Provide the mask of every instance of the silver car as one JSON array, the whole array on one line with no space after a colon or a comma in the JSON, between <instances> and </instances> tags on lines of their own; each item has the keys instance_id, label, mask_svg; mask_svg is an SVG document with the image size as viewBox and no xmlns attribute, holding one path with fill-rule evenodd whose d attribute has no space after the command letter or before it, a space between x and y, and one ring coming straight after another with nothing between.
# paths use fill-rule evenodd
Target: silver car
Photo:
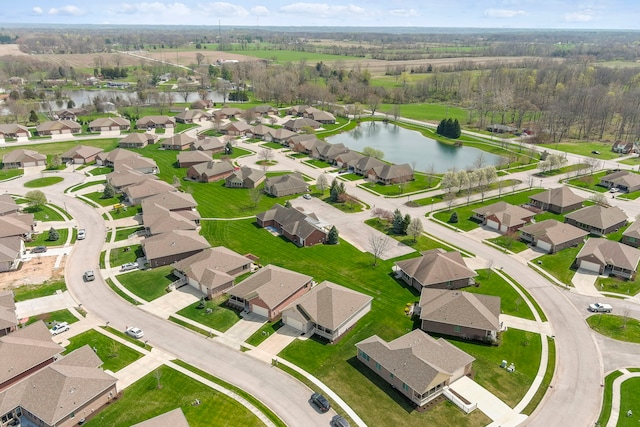
<instances>
[{"instance_id":1,"label":"silver car","mask_svg":"<svg viewBox=\"0 0 640 427\"><path fill-rule=\"evenodd\" d=\"M134 338L139 339L143 337L144 336L144 332L140 329L136 327L130 327L125 330L126 334Z\"/></svg>"}]
</instances>

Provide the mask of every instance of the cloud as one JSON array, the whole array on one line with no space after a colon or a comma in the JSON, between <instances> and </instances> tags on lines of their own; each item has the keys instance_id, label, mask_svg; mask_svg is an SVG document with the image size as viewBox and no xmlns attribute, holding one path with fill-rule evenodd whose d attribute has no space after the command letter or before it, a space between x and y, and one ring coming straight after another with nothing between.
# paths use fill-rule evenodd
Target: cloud
<instances>
[{"instance_id":1,"label":"cloud","mask_svg":"<svg viewBox=\"0 0 640 427\"><path fill-rule=\"evenodd\" d=\"M40 15L43 14L43 9L40 7L37 6L32 8L32 12L36 15Z\"/></svg>"},{"instance_id":2,"label":"cloud","mask_svg":"<svg viewBox=\"0 0 640 427\"><path fill-rule=\"evenodd\" d=\"M565 14L563 19L567 22L591 22L594 18L593 14L594 12L590 9L586 9L579 11Z\"/></svg>"},{"instance_id":3,"label":"cloud","mask_svg":"<svg viewBox=\"0 0 640 427\"><path fill-rule=\"evenodd\" d=\"M500 9L487 9L484 14L488 17L495 18L512 18L518 16L526 15L526 12L522 10Z\"/></svg>"},{"instance_id":4,"label":"cloud","mask_svg":"<svg viewBox=\"0 0 640 427\"><path fill-rule=\"evenodd\" d=\"M213 15L215 17L223 16L228 17L244 17L250 14L244 7L236 5L231 3L223 2L212 2L198 5L199 12L197 13L204 12L207 14Z\"/></svg>"},{"instance_id":5,"label":"cloud","mask_svg":"<svg viewBox=\"0 0 640 427\"><path fill-rule=\"evenodd\" d=\"M393 9L388 12L392 15L402 17L415 17L419 16L418 12L414 9Z\"/></svg>"},{"instance_id":6,"label":"cloud","mask_svg":"<svg viewBox=\"0 0 640 427\"><path fill-rule=\"evenodd\" d=\"M281 12L286 14L301 15L307 15L311 17L319 17L323 18L340 16L345 17L349 14L365 14L365 9L351 4L343 6L335 5L329 5L325 3L295 3L280 7Z\"/></svg>"},{"instance_id":7,"label":"cloud","mask_svg":"<svg viewBox=\"0 0 640 427\"><path fill-rule=\"evenodd\" d=\"M270 15L270 11L264 6L256 6L251 9L251 13L254 15L259 16L266 16Z\"/></svg>"},{"instance_id":8,"label":"cloud","mask_svg":"<svg viewBox=\"0 0 640 427\"><path fill-rule=\"evenodd\" d=\"M180 2L172 3L150 2L143 2L141 3L123 3L116 7L111 7L110 12L117 14L131 14L158 15L181 16L189 15L191 12L188 6Z\"/></svg>"},{"instance_id":9,"label":"cloud","mask_svg":"<svg viewBox=\"0 0 640 427\"><path fill-rule=\"evenodd\" d=\"M52 15L75 16L79 16L84 15L84 11L77 7L72 5L68 5L60 8L49 8L48 14Z\"/></svg>"}]
</instances>

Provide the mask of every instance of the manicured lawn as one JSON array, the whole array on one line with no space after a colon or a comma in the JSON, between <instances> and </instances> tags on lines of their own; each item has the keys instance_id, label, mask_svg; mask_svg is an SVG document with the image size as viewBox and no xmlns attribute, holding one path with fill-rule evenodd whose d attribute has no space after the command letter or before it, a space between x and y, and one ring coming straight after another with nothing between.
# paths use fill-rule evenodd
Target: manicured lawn
<instances>
[{"instance_id":1,"label":"manicured lawn","mask_svg":"<svg viewBox=\"0 0 640 427\"><path fill-rule=\"evenodd\" d=\"M478 287L471 286L463 289L467 292L501 297L501 312L505 314L523 318L531 320L535 320L532 312L526 303L513 287L509 284L501 277L490 269L477 270L478 275L475 279Z\"/></svg>"},{"instance_id":2,"label":"manicured lawn","mask_svg":"<svg viewBox=\"0 0 640 427\"><path fill-rule=\"evenodd\" d=\"M359 185L365 188L369 189L385 196L400 196L416 192L425 191L438 185L440 179L436 177L431 177L431 185L429 185L429 181L426 175L422 174L416 174L414 180L401 184L385 185L378 183L367 182Z\"/></svg>"},{"instance_id":3,"label":"manicured lawn","mask_svg":"<svg viewBox=\"0 0 640 427\"><path fill-rule=\"evenodd\" d=\"M611 151L611 143L592 142L580 141L578 142L567 142L555 144L539 144L538 147L547 148L558 150L569 153L606 160L614 159L620 156L618 153ZM592 151L600 151L599 155L592 154Z\"/></svg>"},{"instance_id":4,"label":"manicured lawn","mask_svg":"<svg viewBox=\"0 0 640 427\"><path fill-rule=\"evenodd\" d=\"M46 143L30 145L29 144L28 149L33 150L45 155L63 154L63 153L80 144L90 146L102 148L106 151L111 151L117 147L120 138L112 138L110 139L93 139L64 141L57 141L54 143ZM17 146L0 150L0 157L23 147Z\"/></svg>"},{"instance_id":5,"label":"manicured lawn","mask_svg":"<svg viewBox=\"0 0 640 427\"><path fill-rule=\"evenodd\" d=\"M105 175L109 173L113 172L113 169L109 167L97 167L87 172L91 175L94 176L101 175Z\"/></svg>"},{"instance_id":6,"label":"manicured lawn","mask_svg":"<svg viewBox=\"0 0 640 427\"><path fill-rule=\"evenodd\" d=\"M304 153L292 153L294 154L290 154L289 157L295 158L299 159L308 157L308 155Z\"/></svg>"},{"instance_id":7,"label":"manicured lawn","mask_svg":"<svg viewBox=\"0 0 640 427\"><path fill-rule=\"evenodd\" d=\"M536 262L539 262L538 266L553 276L561 282L567 285L571 285L571 280L576 270L572 266L575 259L582 246L581 244L578 248L568 248L553 254L546 254L536 259Z\"/></svg>"},{"instance_id":8,"label":"manicured lawn","mask_svg":"<svg viewBox=\"0 0 640 427\"><path fill-rule=\"evenodd\" d=\"M302 163L305 163L311 166L322 169L327 168L332 166L331 164L325 161L317 159L308 159L310 160L306 160Z\"/></svg>"},{"instance_id":9,"label":"manicured lawn","mask_svg":"<svg viewBox=\"0 0 640 427\"><path fill-rule=\"evenodd\" d=\"M439 122L445 117L449 117L453 119L457 118L461 124L467 122L468 117L468 113L465 109L443 104L416 103L412 104L405 104L400 107L401 115L402 117L425 121L435 121ZM381 104L378 110L382 112L391 110L392 104Z\"/></svg>"},{"instance_id":10,"label":"manicured lawn","mask_svg":"<svg viewBox=\"0 0 640 427\"><path fill-rule=\"evenodd\" d=\"M140 244L136 244L125 247L117 248L112 249L110 253L110 263L111 267L119 266L123 264L132 262L136 262L138 258L143 257L144 253Z\"/></svg>"},{"instance_id":11,"label":"manicured lawn","mask_svg":"<svg viewBox=\"0 0 640 427\"><path fill-rule=\"evenodd\" d=\"M278 320L274 322L268 322L246 340L246 343L251 344L249 345L257 346L267 339L270 335L274 333L283 326L283 321Z\"/></svg>"},{"instance_id":12,"label":"manicured lawn","mask_svg":"<svg viewBox=\"0 0 640 427\"><path fill-rule=\"evenodd\" d=\"M130 207L126 206L122 208L114 209L110 210L109 213L114 220L125 218L132 217L142 212L142 208L140 206L136 206Z\"/></svg>"},{"instance_id":13,"label":"manicured lawn","mask_svg":"<svg viewBox=\"0 0 640 427\"><path fill-rule=\"evenodd\" d=\"M217 153L212 156L213 159L218 159L225 158L234 159L239 157L249 155L253 153L251 151L236 147L233 147L233 149L232 153L228 154L224 153Z\"/></svg>"},{"instance_id":14,"label":"manicured lawn","mask_svg":"<svg viewBox=\"0 0 640 427\"><path fill-rule=\"evenodd\" d=\"M114 284L111 278L108 278L105 280L109 287L118 295L130 303L134 305L138 305L142 304L138 301L130 297Z\"/></svg>"},{"instance_id":15,"label":"manicured lawn","mask_svg":"<svg viewBox=\"0 0 640 427\"><path fill-rule=\"evenodd\" d=\"M10 179L24 174L24 170L22 169L0 169L0 181Z\"/></svg>"},{"instance_id":16,"label":"manicured lawn","mask_svg":"<svg viewBox=\"0 0 640 427\"><path fill-rule=\"evenodd\" d=\"M621 412L619 416L617 426L620 427L629 427L638 425L638 414L640 414L640 378L629 378L621 384L620 393L621 391L621 399L620 406ZM628 410L631 410L633 414L630 418L626 416Z\"/></svg>"},{"instance_id":17,"label":"manicured lawn","mask_svg":"<svg viewBox=\"0 0 640 427\"><path fill-rule=\"evenodd\" d=\"M104 207L113 205L121 202L121 197L118 195L114 197L108 198L103 198L103 191L99 191L85 194L83 196L91 200Z\"/></svg>"},{"instance_id":18,"label":"manicured lawn","mask_svg":"<svg viewBox=\"0 0 640 427\"><path fill-rule=\"evenodd\" d=\"M314 198L315 197L321 198L324 202L340 210L345 213L355 213L363 211L365 208L360 202L355 199L350 198L343 202L332 202L330 196L324 196L324 194L328 194L328 192L321 193L316 191L315 190L315 186L311 186L311 191L315 191L311 194Z\"/></svg>"},{"instance_id":19,"label":"manicured lawn","mask_svg":"<svg viewBox=\"0 0 640 427\"><path fill-rule=\"evenodd\" d=\"M73 192L86 188L99 185L103 185L107 182L105 181L91 181L72 187L71 186L70 192ZM100 187L100 189L103 190L103 187ZM102 191L98 192L102 193Z\"/></svg>"},{"instance_id":20,"label":"manicured lawn","mask_svg":"<svg viewBox=\"0 0 640 427\"><path fill-rule=\"evenodd\" d=\"M17 302L53 295L59 290L63 292L67 290L66 284L63 279L58 281L46 282L42 284L24 285L13 289L15 302Z\"/></svg>"},{"instance_id":21,"label":"manicured lawn","mask_svg":"<svg viewBox=\"0 0 640 427\"><path fill-rule=\"evenodd\" d=\"M143 356L142 353L120 343L95 330L89 330L70 338L70 343L63 354L67 354L76 349L88 344L96 353L103 362L102 369L116 372L127 366Z\"/></svg>"},{"instance_id":22,"label":"manicured lawn","mask_svg":"<svg viewBox=\"0 0 640 427\"><path fill-rule=\"evenodd\" d=\"M64 245L66 241L68 236L69 230L68 228L61 228L57 229L59 236L58 240L52 241L49 240L49 231L48 229L41 233L33 236L33 240L29 242L25 242L25 247L46 246L59 246Z\"/></svg>"},{"instance_id":23,"label":"manicured lawn","mask_svg":"<svg viewBox=\"0 0 640 427\"><path fill-rule=\"evenodd\" d=\"M615 379L623 375L623 373L616 370L605 377L604 385L604 389L603 402L601 411L600 415L598 419L598 425L605 426L610 418L612 406L612 386Z\"/></svg>"},{"instance_id":24,"label":"manicured lawn","mask_svg":"<svg viewBox=\"0 0 640 427\"><path fill-rule=\"evenodd\" d=\"M56 311L42 314L35 316L30 317L26 323L26 325L34 323L40 320L44 321L49 328L53 327L57 323L66 322L70 324L77 322L78 320L70 311L66 309Z\"/></svg>"},{"instance_id":25,"label":"manicured lawn","mask_svg":"<svg viewBox=\"0 0 640 427\"><path fill-rule=\"evenodd\" d=\"M634 157L619 161L619 163L629 165L636 166L640 165L640 156L636 156Z\"/></svg>"},{"instance_id":26,"label":"manicured lawn","mask_svg":"<svg viewBox=\"0 0 640 427\"><path fill-rule=\"evenodd\" d=\"M495 238L487 239L489 241L501 247L509 250L515 253L521 252L527 249L528 247L527 243L515 237L506 236L502 235L504 236L499 236Z\"/></svg>"},{"instance_id":27,"label":"manicured lawn","mask_svg":"<svg viewBox=\"0 0 640 427\"><path fill-rule=\"evenodd\" d=\"M640 279L636 275L636 280L626 280L612 276L606 278L598 277L595 287L598 291L609 292L628 295L636 295L640 290Z\"/></svg>"},{"instance_id":28,"label":"manicured lawn","mask_svg":"<svg viewBox=\"0 0 640 427\"><path fill-rule=\"evenodd\" d=\"M149 270L141 271L143 270L134 271L124 274L119 275L118 279L122 285L126 287L129 291L146 301L151 301L166 294L166 287L178 278L172 274L173 266L164 266Z\"/></svg>"},{"instance_id":29,"label":"manicured lawn","mask_svg":"<svg viewBox=\"0 0 640 427\"><path fill-rule=\"evenodd\" d=\"M358 180L363 179L363 177L354 173L346 173L348 174L343 174L339 175L339 179L340 178L347 181L354 181Z\"/></svg>"},{"instance_id":30,"label":"manicured lawn","mask_svg":"<svg viewBox=\"0 0 640 427\"><path fill-rule=\"evenodd\" d=\"M63 221L66 219L56 211L50 207L46 205L40 207L37 210L33 207L28 206L24 208L24 212L33 214L36 221L42 221L40 222L49 221Z\"/></svg>"},{"instance_id":31,"label":"manicured lawn","mask_svg":"<svg viewBox=\"0 0 640 427\"><path fill-rule=\"evenodd\" d=\"M365 221L366 224L377 230L382 232L404 244L411 247L417 251L420 252L442 247L442 245L434 240L429 238L423 234L417 237L416 241L414 243L413 237L405 235L398 235L391 233L392 224L388 221L384 219L372 218ZM451 248L445 247L447 251Z\"/></svg>"},{"instance_id":32,"label":"manicured lawn","mask_svg":"<svg viewBox=\"0 0 640 427\"><path fill-rule=\"evenodd\" d=\"M144 349L151 350L152 346L146 344L146 342L143 337L143 339L137 339L132 337L128 335L123 331L118 330L112 327L107 325L108 326L101 326L101 328L123 339L128 341L133 344Z\"/></svg>"},{"instance_id":33,"label":"manicured lawn","mask_svg":"<svg viewBox=\"0 0 640 427\"><path fill-rule=\"evenodd\" d=\"M216 330L223 332L227 331L230 327L237 323L241 318L238 311L231 309L224 304L228 298L224 296L211 301L205 301L204 308L196 308L200 306L199 302L192 304L177 312L178 314ZM208 308L211 312L207 313Z\"/></svg>"},{"instance_id":34,"label":"manicured lawn","mask_svg":"<svg viewBox=\"0 0 640 427\"><path fill-rule=\"evenodd\" d=\"M568 181L569 184L577 187L602 193L609 191L606 187L596 185L601 181L599 180L610 172L604 171L601 172L597 172L592 175L586 175L576 178L572 179Z\"/></svg>"},{"instance_id":35,"label":"manicured lawn","mask_svg":"<svg viewBox=\"0 0 640 427\"><path fill-rule=\"evenodd\" d=\"M47 177L39 178L29 181L25 182L23 185L28 188L37 188L49 186L56 184L63 181L64 177L54 176L52 177Z\"/></svg>"},{"instance_id":36,"label":"manicured lawn","mask_svg":"<svg viewBox=\"0 0 640 427\"><path fill-rule=\"evenodd\" d=\"M137 227L117 228L116 230L115 241L126 240L129 236L137 231L144 230L144 226L135 226Z\"/></svg>"},{"instance_id":37,"label":"manicured lawn","mask_svg":"<svg viewBox=\"0 0 640 427\"><path fill-rule=\"evenodd\" d=\"M279 149L283 148L283 145L279 143L275 142L267 142L260 145L263 147L274 149Z\"/></svg>"},{"instance_id":38,"label":"manicured lawn","mask_svg":"<svg viewBox=\"0 0 640 427\"><path fill-rule=\"evenodd\" d=\"M84 425L89 426L100 426L127 427L174 409L178 407L182 409L188 422L191 427L203 427L233 425L256 427L263 425L261 421L246 408L234 400L177 371L166 366L162 366L128 387L121 398L109 405L94 418ZM197 399L201 402L196 406L191 404Z\"/></svg>"},{"instance_id":39,"label":"manicured lawn","mask_svg":"<svg viewBox=\"0 0 640 427\"><path fill-rule=\"evenodd\" d=\"M529 415L535 410L546 394L549 390L550 383L553 378L554 374L556 359L556 354L555 341L551 337L547 337L548 349L548 353L547 368L544 375L543 380L531 401L529 403L522 412L523 413Z\"/></svg>"},{"instance_id":40,"label":"manicured lawn","mask_svg":"<svg viewBox=\"0 0 640 427\"><path fill-rule=\"evenodd\" d=\"M176 123L176 127L174 130L174 134L181 133L185 131L199 126L198 124L192 123Z\"/></svg>"},{"instance_id":41,"label":"manicured lawn","mask_svg":"<svg viewBox=\"0 0 640 427\"><path fill-rule=\"evenodd\" d=\"M640 343L640 321L630 317L626 316L622 312L618 315L614 314L603 314L599 313L591 316L587 318L587 322L592 329L601 334L614 339L627 342Z\"/></svg>"}]
</instances>

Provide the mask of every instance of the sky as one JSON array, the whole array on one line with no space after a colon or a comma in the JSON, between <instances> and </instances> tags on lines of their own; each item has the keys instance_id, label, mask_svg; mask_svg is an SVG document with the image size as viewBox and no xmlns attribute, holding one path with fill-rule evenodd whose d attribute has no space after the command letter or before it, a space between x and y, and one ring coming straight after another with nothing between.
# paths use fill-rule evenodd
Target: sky
<instances>
[{"instance_id":1,"label":"sky","mask_svg":"<svg viewBox=\"0 0 640 427\"><path fill-rule=\"evenodd\" d=\"M259 26L439 27L568 29L640 29L640 0L398 0L355 0L351 2L340 0L252 0L220 1L192 0L170 1L54 0L22 0L0 9L0 22L18 24L99 24L122 25L190 25Z\"/></svg>"}]
</instances>

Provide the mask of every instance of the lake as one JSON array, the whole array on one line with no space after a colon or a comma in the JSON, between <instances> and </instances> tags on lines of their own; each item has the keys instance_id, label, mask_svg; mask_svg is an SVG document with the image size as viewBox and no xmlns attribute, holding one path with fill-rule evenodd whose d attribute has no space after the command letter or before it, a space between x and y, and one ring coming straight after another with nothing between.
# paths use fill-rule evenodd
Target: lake
<instances>
[{"instance_id":1,"label":"lake","mask_svg":"<svg viewBox=\"0 0 640 427\"><path fill-rule=\"evenodd\" d=\"M444 144L432 139L424 137L420 132L406 129L396 125L379 122L364 122L351 131L327 138L327 141L334 144L341 143L353 150L361 151L366 147L371 147L380 150L384 153L384 160L397 164L416 162L415 170L425 172L433 164L435 173L443 173L450 169L455 168L459 170L472 167L479 155L483 153L485 160L485 165L496 165L500 163L501 157L476 148L463 146L459 147Z\"/></svg>"}]
</instances>

